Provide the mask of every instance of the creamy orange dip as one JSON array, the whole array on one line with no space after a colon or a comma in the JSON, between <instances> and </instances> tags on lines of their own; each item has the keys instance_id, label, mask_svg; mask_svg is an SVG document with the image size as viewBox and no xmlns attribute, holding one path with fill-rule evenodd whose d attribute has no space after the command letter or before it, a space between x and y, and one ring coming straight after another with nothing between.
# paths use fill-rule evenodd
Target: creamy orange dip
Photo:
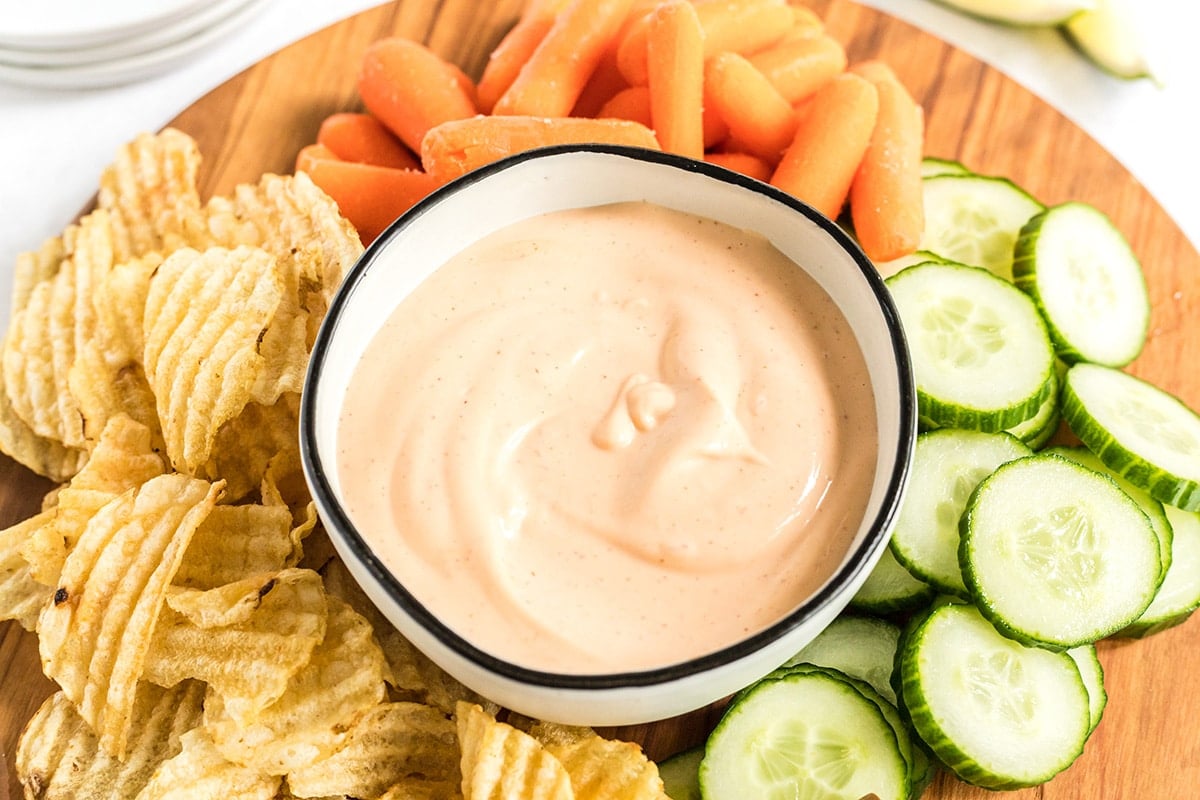
<instances>
[{"instance_id":1,"label":"creamy orange dip","mask_svg":"<svg viewBox=\"0 0 1200 800\"><path fill-rule=\"evenodd\" d=\"M537 216L487 236L438 269L402 302L369 345L349 384L340 421L337 465L347 511L372 548L420 602L466 640L500 658L526 667L570 673L611 673L663 666L722 648L770 625L813 593L836 570L858 529L871 487L876 455L875 407L864 360L845 318L815 281L761 237L711 220L646 204L622 203Z\"/></svg>"}]
</instances>

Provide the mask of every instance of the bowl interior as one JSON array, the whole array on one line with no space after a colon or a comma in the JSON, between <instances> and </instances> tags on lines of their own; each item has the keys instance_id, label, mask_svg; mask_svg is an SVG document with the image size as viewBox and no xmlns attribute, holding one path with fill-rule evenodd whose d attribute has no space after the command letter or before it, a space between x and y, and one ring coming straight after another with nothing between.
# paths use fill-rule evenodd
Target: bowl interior
<instances>
[{"instance_id":1,"label":"bowl interior","mask_svg":"<svg viewBox=\"0 0 1200 800\"><path fill-rule=\"evenodd\" d=\"M873 266L836 225L797 201L765 185L715 167L666 154L615 147L587 146L533 151L481 169L438 191L399 220L370 247L335 298L314 350L302 411L301 434L306 471L332 536L357 559L373 561L371 551L350 523L341 505L342 489L335 463L341 402L362 352L401 299L458 251L491 233L526 218L558 210L629 201L645 201L758 232L808 272L835 301L857 335L875 392L879 447L873 485L863 522L841 567L817 594L770 628L719 653L670 669L638 674L637 683L651 683L737 659L798 627L815 611L844 604L875 563L885 543L906 475L915 435L915 405L908 359L897 315ZM436 633L450 648L499 672L536 682L571 684L573 676L550 676L490 658L443 627ZM407 613L440 627L376 562L371 571Z\"/></svg>"}]
</instances>

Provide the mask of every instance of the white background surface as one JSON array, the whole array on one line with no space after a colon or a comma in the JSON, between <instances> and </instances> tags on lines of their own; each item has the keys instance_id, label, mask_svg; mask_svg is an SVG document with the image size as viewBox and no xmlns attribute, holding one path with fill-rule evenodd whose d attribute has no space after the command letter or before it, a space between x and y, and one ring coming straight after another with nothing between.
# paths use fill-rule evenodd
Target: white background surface
<instances>
[{"instance_id":1,"label":"white background surface","mask_svg":"<svg viewBox=\"0 0 1200 800\"><path fill-rule=\"evenodd\" d=\"M0 84L0 287L0 324L8 319L8 273L17 254L60 232L95 191L98 177L117 147L141 131L158 129L205 92L270 53L337 20L375 4L377 0L268 0L245 26L207 52L166 73L122 87L74 91L28 89ZM1148 81L1122 81L1105 74L1082 58L1054 30L1013 29L968 18L928 0L861 0L931 32L995 66L1059 109L1107 148L1149 189L1195 244L1200 247L1200 202L1194 193L1200 182L1200 52L1195 36L1200 27L1200 4L1189 0L1142 0L1166 82L1161 88Z\"/></svg>"}]
</instances>

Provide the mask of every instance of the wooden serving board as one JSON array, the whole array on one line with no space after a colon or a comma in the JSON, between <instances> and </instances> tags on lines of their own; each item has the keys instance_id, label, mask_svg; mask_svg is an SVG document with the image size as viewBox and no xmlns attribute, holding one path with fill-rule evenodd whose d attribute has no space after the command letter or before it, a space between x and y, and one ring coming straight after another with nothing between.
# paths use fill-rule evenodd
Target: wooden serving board
<instances>
[{"instance_id":1,"label":"wooden serving board","mask_svg":"<svg viewBox=\"0 0 1200 800\"><path fill-rule=\"evenodd\" d=\"M1145 352L1129 370L1176 393L1193 408L1200 408L1200 255L1144 188L1108 153L1064 117L1012 81L968 55L893 18L844 0L809 0L854 61L878 56L890 63L926 110L928 155L958 159L976 171L1008 176L1048 205L1077 198L1103 209L1127 236L1145 267L1153 303L1152 330ZM204 197L256 179L265 171L290 172L298 149L313 141L321 119L334 111L360 109L354 81L361 53L370 41L396 33L423 41L477 77L494 45L516 18L523 0L397 0L355 16L303 40L262 61L195 102L171 123L197 138L205 160L200 179ZM1105 716L1077 763L1047 785L1011 794L1015 798L1078 800L1101 798L1180 798L1193 796L1200 783L1200 683L1193 674L1200 655L1200 621L1194 621L1140 642L1102 642L1100 650L1110 700ZM35 638L10 622L0 627L0 762L9 777L0 783L0 799L22 796L11 770L17 738L24 723L52 688L41 675ZM616 734L642 743L657 759L702 739L716 714L711 710L656 724L619 729ZM0 525L7 526L35 512L49 484L0 456ZM943 774L925 795L936 800L995 797Z\"/></svg>"}]
</instances>

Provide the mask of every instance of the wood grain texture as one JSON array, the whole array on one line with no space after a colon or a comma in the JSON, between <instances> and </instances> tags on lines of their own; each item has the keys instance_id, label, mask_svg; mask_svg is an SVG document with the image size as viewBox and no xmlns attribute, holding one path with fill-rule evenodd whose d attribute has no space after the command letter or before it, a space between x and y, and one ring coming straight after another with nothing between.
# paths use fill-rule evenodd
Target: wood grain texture
<instances>
[{"instance_id":1,"label":"wood grain texture","mask_svg":"<svg viewBox=\"0 0 1200 800\"><path fill-rule=\"evenodd\" d=\"M1018 85L973 58L901 22L846 0L814 0L809 4L826 19L828 30L846 45L852 62L876 56L888 61L926 109L928 154L960 160L977 171L1008 176L1047 204L1078 198L1108 213L1128 238L1145 267L1153 303L1151 335L1145 351L1129 370L1173 391L1192 407L1200 407L1200 280L1200 256L1146 190L1112 157L1072 123ZM206 159L201 174L201 194L224 192L267 171L289 172L298 149L314 140L320 121L331 112L361 108L354 85L359 56L369 42L389 34L418 38L477 77L491 49L516 18L522 0L399 0L370 10L301 41L254 66L194 103L172 123L197 138ZM1015 800L1092 800L1096 798L1180 798L1192 796L1200 783L1200 683L1192 674L1200 647L1200 623L1195 621L1141 642L1102 642L1100 649L1110 700L1106 715L1077 764L1045 786L1009 794ZM51 688L40 672L35 638L7 622L0 627L0 764L11 768L19 729ZM618 729L614 733L643 743L652 756L659 758L702 739L720 711L714 707L658 724ZM48 484L0 457L0 525L7 525L36 512ZM997 796L942 775L925 795L934 800L972 800ZM5 788L16 798L22 795L10 770Z\"/></svg>"}]
</instances>

